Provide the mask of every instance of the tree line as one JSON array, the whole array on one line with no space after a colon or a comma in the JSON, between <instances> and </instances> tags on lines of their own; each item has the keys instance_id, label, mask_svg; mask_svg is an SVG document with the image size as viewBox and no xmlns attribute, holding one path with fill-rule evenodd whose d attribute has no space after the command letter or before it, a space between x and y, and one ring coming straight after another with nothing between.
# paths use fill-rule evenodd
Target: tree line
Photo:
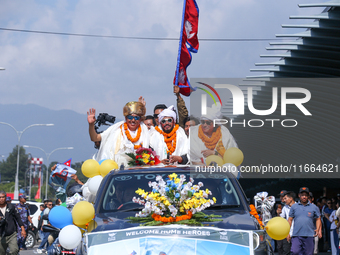
<instances>
[{"instance_id":1,"label":"tree line","mask_svg":"<svg viewBox=\"0 0 340 255\"><path fill-rule=\"evenodd\" d=\"M13 188L10 188L14 185L17 165L18 146L15 146L12 151L9 155L5 160L0 161L0 190L3 190L7 192L13 192ZM19 176L18 174L20 188L25 190L28 189L29 183L29 171L27 171L30 167L31 164L30 159L30 154L27 154L25 148L20 145L19 152ZM76 162L70 166L77 171L78 178L85 183L87 179L81 172L81 167L83 162ZM45 177L47 167L48 167L49 171L49 175L51 173L50 168L59 162L54 161L47 166L44 163L41 167L42 172L43 170L44 176L43 184L45 188L46 175ZM48 197L52 199L55 197L54 191L50 186L48 189ZM36 192L37 187L33 187L31 193ZM42 194L45 194L45 189L46 188L42 189ZM73 180L69 183L72 184Z\"/></svg>"}]
</instances>

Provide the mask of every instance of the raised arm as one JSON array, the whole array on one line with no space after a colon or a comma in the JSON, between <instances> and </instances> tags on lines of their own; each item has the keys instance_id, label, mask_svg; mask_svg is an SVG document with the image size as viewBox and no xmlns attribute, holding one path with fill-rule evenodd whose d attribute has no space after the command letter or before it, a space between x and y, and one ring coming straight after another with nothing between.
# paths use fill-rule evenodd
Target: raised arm
<instances>
[{"instance_id":1,"label":"raised arm","mask_svg":"<svg viewBox=\"0 0 340 255\"><path fill-rule=\"evenodd\" d=\"M96 122L95 113L95 109L91 107L87 113L87 118L89 125L89 133L91 141L95 142L97 141L101 141L101 135L96 133L95 126L95 120Z\"/></svg>"}]
</instances>

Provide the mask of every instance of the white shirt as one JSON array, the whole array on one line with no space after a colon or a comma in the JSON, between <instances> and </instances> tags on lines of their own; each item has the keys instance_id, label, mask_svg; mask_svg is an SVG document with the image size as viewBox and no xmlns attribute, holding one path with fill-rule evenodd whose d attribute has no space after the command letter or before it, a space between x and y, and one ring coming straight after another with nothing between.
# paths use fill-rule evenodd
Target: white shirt
<instances>
[{"instance_id":1,"label":"white shirt","mask_svg":"<svg viewBox=\"0 0 340 255\"><path fill-rule=\"evenodd\" d=\"M198 134L200 125L196 125L198 126L194 126L190 127L189 140L190 138L190 158L191 162L197 163L201 163L205 162L205 159L201 152L207 149L203 141L199 138ZM236 142L233 137L229 131L225 126L221 126L222 141L223 145L226 150L232 147L238 147Z\"/></svg>"},{"instance_id":2,"label":"white shirt","mask_svg":"<svg viewBox=\"0 0 340 255\"><path fill-rule=\"evenodd\" d=\"M122 163L123 164L128 167L128 162L132 159L125 154L127 153L135 153L134 145L141 145L146 148L150 147L149 146L149 132L147 126L141 122L141 130L142 128L140 139L136 143L132 143L126 136L123 124L124 124L124 120L111 126L102 133L101 134L101 144L96 156L95 160L99 161L103 159L110 159L115 160L119 167ZM129 130L131 137L133 138L137 135L137 131L133 132Z\"/></svg>"},{"instance_id":3,"label":"white shirt","mask_svg":"<svg viewBox=\"0 0 340 255\"><path fill-rule=\"evenodd\" d=\"M285 205L282 209L282 214L281 212L280 217L282 217L286 219L288 222L289 216L289 211L290 213L291 206L287 205ZM293 219L289 234L290 234L291 237L293 233L294 222L294 219Z\"/></svg>"},{"instance_id":4,"label":"white shirt","mask_svg":"<svg viewBox=\"0 0 340 255\"><path fill-rule=\"evenodd\" d=\"M3 206L5 207L0 207L1 213L2 211L3 216L5 216L5 212L6 212L7 205Z\"/></svg>"},{"instance_id":5,"label":"white shirt","mask_svg":"<svg viewBox=\"0 0 340 255\"><path fill-rule=\"evenodd\" d=\"M167 157L167 146L164 140L164 136L161 134L155 129L150 132L150 146L155 150L157 155L158 155L160 160L166 159ZM180 126L176 132L176 146L175 150L172 154L172 155L177 156L182 156L188 154L189 148L189 141L184 131ZM161 129L160 125L159 128Z\"/></svg>"},{"instance_id":6,"label":"white shirt","mask_svg":"<svg viewBox=\"0 0 340 255\"><path fill-rule=\"evenodd\" d=\"M336 210L333 210L329 218L329 219L331 223L330 229L332 230L336 229L337 225L336 227L335 221L337 218L336 214Z\"/></svg>"}]
</instances>

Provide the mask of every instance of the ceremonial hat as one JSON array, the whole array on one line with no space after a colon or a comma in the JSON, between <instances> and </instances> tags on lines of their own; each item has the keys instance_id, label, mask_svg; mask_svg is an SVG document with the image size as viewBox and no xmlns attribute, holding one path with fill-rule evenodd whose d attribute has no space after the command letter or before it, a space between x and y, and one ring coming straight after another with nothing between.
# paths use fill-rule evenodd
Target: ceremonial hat
<instances>
[{"instance_id":1,"label":"ceremonial hat","mask_svg":"<svg viewBox=\"0 0 340 255\"><path fill-rule=\"evenodd\" d=\"M123 109L123 114L125 117L129 115L134 114L141 116L144 116L146 112L146 109L144 105L140 102L135 101L131 101L126 104Z\"/></svg>"}]
</instances>

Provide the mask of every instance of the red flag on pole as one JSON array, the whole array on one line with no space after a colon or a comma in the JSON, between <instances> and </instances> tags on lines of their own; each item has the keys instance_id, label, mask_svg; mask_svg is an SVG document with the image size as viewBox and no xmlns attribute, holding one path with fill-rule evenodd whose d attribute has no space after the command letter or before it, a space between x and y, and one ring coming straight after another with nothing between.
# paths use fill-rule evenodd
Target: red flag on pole
<instances>
[{"instance_id":1,"label":"red flag on pole","mask_svg":"<svg viewBox=\"0 0 340 255\"><path fill-rule=\"evenodd\" d=\"M35 194L35 199L40 199L41 195L39 194L41 194L40 189L41 191L41 167L39 171L38 185L38 189L36 195Z\"/></svg>"},{"instance_id":2,"label":"red flag on pole","mask_svg":"<svg viewBox=\"0 0 340 255\"><path fill-rule=\"evenodd\" d=\"M197 53L199 47L199 43L197 35L198 31L198 24L199 10L197 4L195 0L184 0L184 8L183 12L181 32L179 45L179 49L177 61L177 66L173 84L180 87L180 93L186 96L190 95L192 89L189 81L187 75L186 68L190 65L192 57L190 52Z\"/></svg>"}]
</instances>

